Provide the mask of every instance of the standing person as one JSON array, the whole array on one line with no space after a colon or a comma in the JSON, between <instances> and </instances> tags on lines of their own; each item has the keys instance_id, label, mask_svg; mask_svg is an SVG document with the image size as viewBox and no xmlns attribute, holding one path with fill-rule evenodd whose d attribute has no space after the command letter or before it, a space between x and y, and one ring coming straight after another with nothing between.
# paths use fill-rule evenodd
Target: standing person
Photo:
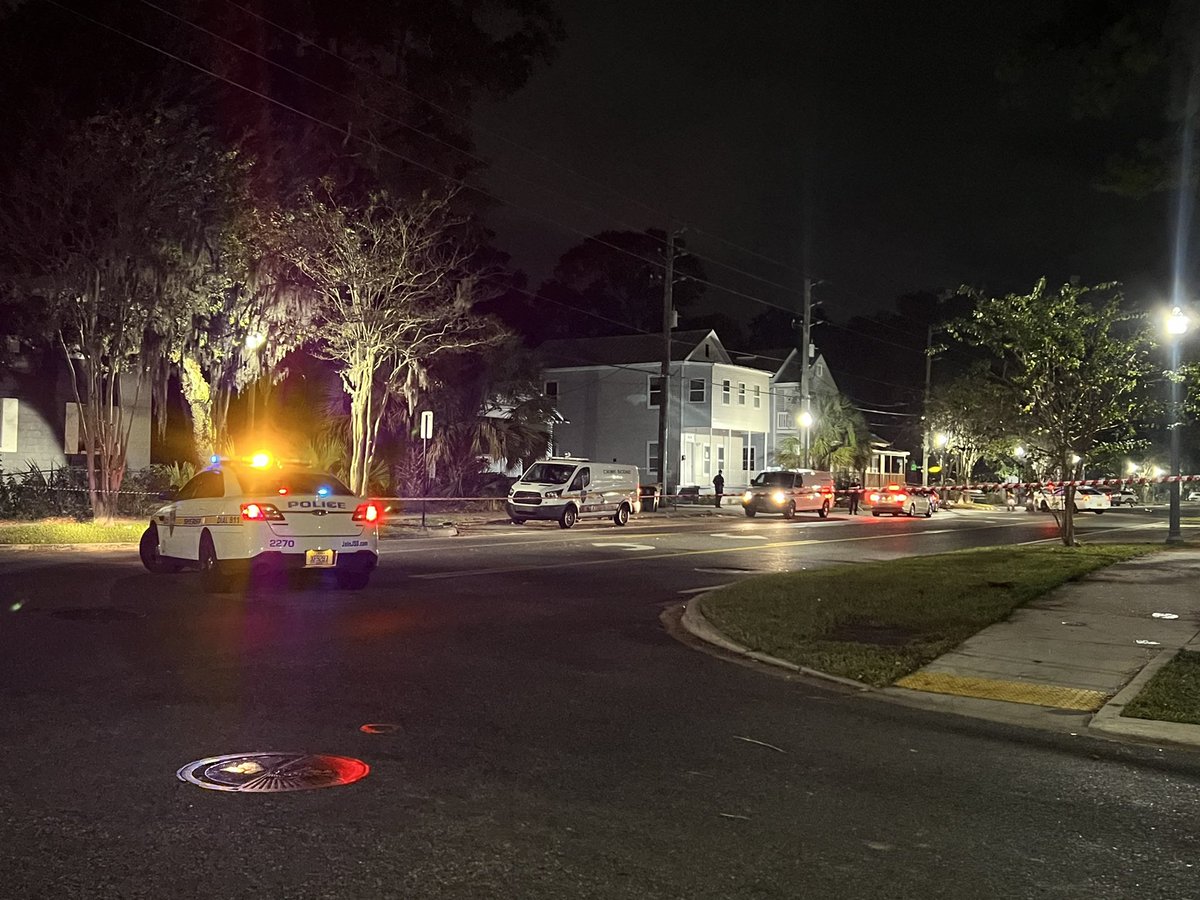
<instances>
[{"instance_id":1,"label":"standing person","mask_svg":"<svg viewBox=\"0 0 1200 900\"><path fill-rule=\"evenodd\" d=\"M848 510L850 515L857 515L861 490L861 485L856 481L852 481L849 486L847 493Z\"/></svg>"},{"instance_id":2,"label":"standing person","mask_svg":"<svg viewBox=\"0 0 1200 900\"><path fill-rule=\"evenodd\" d=\"M713 479L713 483L715 491L715 506L720 509L721 505L725 480L720 469L717 474Z\"/></svg>"}]
</instances>

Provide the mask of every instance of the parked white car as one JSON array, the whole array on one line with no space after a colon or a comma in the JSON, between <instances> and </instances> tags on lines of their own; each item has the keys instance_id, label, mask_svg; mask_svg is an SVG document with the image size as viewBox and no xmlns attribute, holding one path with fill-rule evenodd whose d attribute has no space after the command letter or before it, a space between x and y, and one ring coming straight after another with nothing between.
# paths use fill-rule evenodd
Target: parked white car
<instances>
[{"instance_id":1,"label":"parked white car","mask_svg":"<svg viewBox=\"0 0 1200 900\"><path fill-rule=\"evenodd\" d=\"M378 561L378 530L384 507L374 501L362 501L334 476L299 466L278 465L261 455L245 461L216 458L155 512L140 541L140 557L146 569L156 573L198 568L206 592L229 591L236 577L249 574L252 567L334 573L340 588L364 589Z\"/></svg>"},{"instance_id":2,"label":"parked white car","mask_svg":"<svg viewBox=\"0 0 1200 900\"><path fill-rule=\"evenodd\" d=\"M1090 512L1101 514L1112 507L1112 502L1108 494L1095 488L1085 486L1075 488L1074 507L1074 512ZM1038 491L1034 496L1035 508L1045 511L1064 509L1066 489L1061 487L1048 491Z\"/></svg>"}]
</instances>

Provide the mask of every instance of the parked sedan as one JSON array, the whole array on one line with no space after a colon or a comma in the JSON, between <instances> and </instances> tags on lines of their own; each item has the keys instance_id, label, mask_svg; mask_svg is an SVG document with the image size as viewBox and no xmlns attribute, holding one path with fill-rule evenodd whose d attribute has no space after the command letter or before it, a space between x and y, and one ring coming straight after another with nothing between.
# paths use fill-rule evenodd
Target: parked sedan
<instances>
[{"instance_id":1,"label":"parked sedan","mask_svg":"<svg viewBox=\"0 0 1200 900\"><path fill-rule=\"evenodd\" d=\"M873 490L866 495L873 516L877 517L885 513L889 513L894 516L902 514L909 516L923 515L927 518L932 516L934 507L929 495L920 493L915 489L910 489L906 486L892 484L883 489Z\"/></svg>"},{"instance_id":2,"label":"parked sedan","mask_svg":"<svg viewBox=\"0 0 1200 900\"><path fill-rule=\"evenodd\" d=\"M1117 507L1122 505L1126 505L1131 507L1136 505L1140 502L1138 496L1132 489L1123 487L1107 491L1109 495L1112 507Z\"/></svg>"},{"instance_id":3,"label":"parked sedan","mask_svg":"<svg viewBox=\"0 0 1200 900\"><path fill-rule=\"evenodd\" d=\"M1074 505L1074 512L1093 512L1099 515L1111 507L1112 503L1108 494L1095 488L1089 487L1079 487L1075 488ZM1066 489L1061 487L1049 491L1043 490L1036 493L1034 500L1036 508L1045 511L1064 509Z\"/></svg>"}]
</instances>

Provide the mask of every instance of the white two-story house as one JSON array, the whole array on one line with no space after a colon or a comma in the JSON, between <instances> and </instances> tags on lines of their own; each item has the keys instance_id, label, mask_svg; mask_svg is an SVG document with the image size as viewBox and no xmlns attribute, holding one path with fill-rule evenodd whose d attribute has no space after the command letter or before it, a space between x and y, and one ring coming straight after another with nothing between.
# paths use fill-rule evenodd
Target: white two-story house
<instances>
[{"instance_id":1,"label":"white two-story house","mask_svg":"<svg viewBox=\"0 0 1200 900\"><path fill-rule=\"evenodd\" d=\"M771 434L771 371L734 362L713 331L698 330L672 333L666 450L666 490L672 494L681 487L696 486L708 491L718 470L724 474L727 492L747 483L765 465ZM637 464L643 471L642 483L657 482L660 448L658 443L662 338L656 335L633 335L614 337L548 341L538 349L543 362L546 393L554 399L563 423L554 426L554 454Z\"/></svg>"}]
</instances>

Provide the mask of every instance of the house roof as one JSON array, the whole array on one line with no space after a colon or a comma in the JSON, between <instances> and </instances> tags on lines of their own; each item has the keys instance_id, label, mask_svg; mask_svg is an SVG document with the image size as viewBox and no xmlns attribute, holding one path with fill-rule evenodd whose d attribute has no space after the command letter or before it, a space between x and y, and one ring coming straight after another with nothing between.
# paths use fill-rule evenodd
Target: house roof
<instances>
[{"instance_id":1,"label":"house roof","mask_svg":"<svg viewBox=\"0 0 1200 900\"><path fill-rule=\"evenodd\" d=\"M650 364L658 362L662 359L662 336L655 333L586 339L562 339L546 341L537 350L545 368L565 368L581 366ZM708 337L714 334L711 330L698 329L689 331L677 331L672 333L671 356L673 361L683 361Z\"/></svg>"}]
</instances>

